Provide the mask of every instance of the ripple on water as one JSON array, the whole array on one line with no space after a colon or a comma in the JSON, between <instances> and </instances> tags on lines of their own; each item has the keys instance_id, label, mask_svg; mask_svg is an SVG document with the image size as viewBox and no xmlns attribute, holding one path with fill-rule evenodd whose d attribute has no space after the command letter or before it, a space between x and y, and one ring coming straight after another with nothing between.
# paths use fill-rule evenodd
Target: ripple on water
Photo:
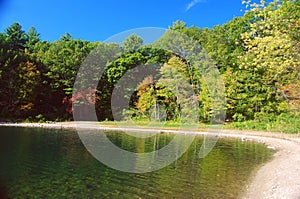
<instances>
[{"instance_id":1,"label":"ripple on water","mask_svg":"<svg viewBox=\"0 0 300 199\"><path fill-rule=\"evenodd\" d=\"M139 198L194 198L235 198L241 191L246 184L251 173L256 167L269 159L274 152L265 146L247 141L243 142L239 139L220 139L210 154L203 159L199 159L198 154L203 141L201 136L197 137L187 152L179 159L170 165L160 170L143 174L131 174L114 170L100 163L89 154L80 141L77 134L73 131L24 128L0 128L1 135L0 144L0 178L6 187L11 198ZM111 140L122 143L121 147L135 151L138 143L142 141L137 138L131 138L121 133L115 132L109 135ZM160 148L174 137L172 134L158 134L159 137L143 140L145 151Z\"/></svg>"}]
</instances>

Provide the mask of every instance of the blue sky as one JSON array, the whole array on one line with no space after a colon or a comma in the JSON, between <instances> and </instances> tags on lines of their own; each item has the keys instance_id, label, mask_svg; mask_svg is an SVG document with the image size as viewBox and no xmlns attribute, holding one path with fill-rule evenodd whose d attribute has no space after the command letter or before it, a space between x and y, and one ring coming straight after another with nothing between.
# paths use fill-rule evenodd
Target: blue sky
<instances>
[{"instance_id":1,"label":"blue sky","mask_svg":"<svg viewBox=\"0 0 300 199\"><path fill-rule=\"evenodd\" d=\"M88 0L71 0L0 0L0 30L1 32L14 22L19 22L23 27L26 32L30 26L34 26L41 35L41 39L51 41L58 40L64 33L68 32L75 38L93 41L102 41L113 35L133 28L152 27L168 28L174 21L179 20L185 21L188 26L193 25L200 27L210 27L227 22L235 16L240 16L244 13L240 10L244 8L240 0L144 0L110 0L104 1L100 0L96 1Z\"/></svg>"}]
</instances>

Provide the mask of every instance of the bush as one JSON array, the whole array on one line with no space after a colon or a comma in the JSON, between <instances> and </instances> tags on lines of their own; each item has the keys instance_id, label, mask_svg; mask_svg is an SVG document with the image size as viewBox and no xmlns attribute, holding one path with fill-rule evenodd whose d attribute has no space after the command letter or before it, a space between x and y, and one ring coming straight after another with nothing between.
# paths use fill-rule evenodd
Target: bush
<instances>
[{"instance_id":1,"label":"bush","mask_svg":"<svg viewBox=\"0 0 300 199\"><path fill-rule=\"evenodd\" d=\"M234 128L242 130L260 130L272 132L294 133L300 133L300 114L298 113L283 113L277 116L274 114L256 114L254 120L242 121L238 122L234 122L228 125L227 124L227 128Z\"/></svg>"},{"instance_id":2,"label":"bush","mask_svg":"<svg viewBox=\"0 0 300 199\"><path fill-rule=\"evenodd\" d=\"M45 122L46 120L47 119L43 116L45 115L39 114L36 116L35 115L35 119L39 122Z\"/></svg>"}]
</instances>

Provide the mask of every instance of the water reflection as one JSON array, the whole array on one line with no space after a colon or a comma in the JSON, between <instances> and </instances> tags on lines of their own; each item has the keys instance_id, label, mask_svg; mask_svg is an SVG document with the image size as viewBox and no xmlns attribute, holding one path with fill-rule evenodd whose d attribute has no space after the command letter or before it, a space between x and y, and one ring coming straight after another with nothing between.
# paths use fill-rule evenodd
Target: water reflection
<instances>
[{"instance_id":1,"label":"water reflection","mask_svg":"<svg viewBox=\"0 0 300 199\"><path fill-rule=\"evenodd\" d=\"M237 198L247 183L250 174L256 167L270 158L273 152L261 144L257 144L250 142L242 142L236 139L220 139L212 151L203 160L198 157L203 140L201 136L197 136L187 152L169 166L157 171L143 174L133 174L117 171L102 164L98 161L86 150L75 132L71 131L24 128L6 128L0 127L0 177L2 186L7 189L7 193L10 198L194 198ZM162 133L146 139L133 137L120 132L106 132L107 137L120 148L137 153L151 152L164 147L174 139L174 134ZM143 164L144 159L136 159L136 165Z\"/></svg>"}]
</instances>

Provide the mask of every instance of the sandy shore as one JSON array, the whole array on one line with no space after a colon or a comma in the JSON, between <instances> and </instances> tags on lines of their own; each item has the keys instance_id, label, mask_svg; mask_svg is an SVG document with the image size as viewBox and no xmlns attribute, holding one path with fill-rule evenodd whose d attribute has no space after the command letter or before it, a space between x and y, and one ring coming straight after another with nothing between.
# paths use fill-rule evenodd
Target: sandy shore
<instances>
[{"instance_id":1,"label":"sandy shore","mask_svg":"<svg viewBox=\"0 0 300 199\"><path fill-rule=\"evenodd\" d=\"M256 199L260 198L271 199L281 199L285 198L290 199L300 199L300 134L295 135L278 133L272 133L249 131L224 130L218 135L221 137L227 137L240 138L246 140L251 140L265 144L270 148L278 150L273 159L262 166L253 177L252 183L248 186L243 198ZM0 126L38 127L43 128L68 129L72 129L76 128L76 124L72 122L65 122L61 123L2 123ZM108 126L101 126L95 123L91 123L85 122L86 123L79 124L80 128L120 130L119 128ZM151 132L158 131L158 129L149 129L145 128L139 129L127 127L122 130L131 131L142 131ZM175 130L169 129L159 130L159 131L172 132L178 132ZM204 135L207 132L190 132Z\"/></svg>"}]
</instances>

